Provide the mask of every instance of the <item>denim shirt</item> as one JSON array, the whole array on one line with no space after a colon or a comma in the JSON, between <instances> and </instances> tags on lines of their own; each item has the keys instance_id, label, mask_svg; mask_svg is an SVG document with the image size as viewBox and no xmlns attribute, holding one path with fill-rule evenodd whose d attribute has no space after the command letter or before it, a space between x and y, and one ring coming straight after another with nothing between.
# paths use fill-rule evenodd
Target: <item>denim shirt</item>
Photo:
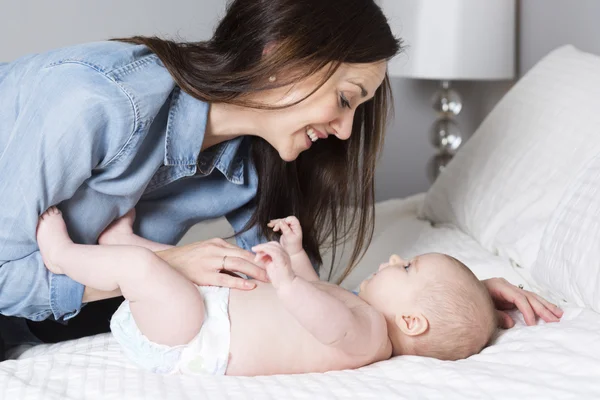
<instances>
[{"instance_id":1,"label":"denim shirt","mask_svg":"<svg viewBox=\"0 0 600 400\"><path fill-rule=\"evenodd\" d=\"M35 320L72 318L80 311L84 287L66 276L50 273L43 264L36 241L37 217L50 206L59 204L73 242L94 245L99 235L108 224L135 206L137 217L134 229L137 234L160 243L176 244L190 227L202 220L226 216L236 232L243 228L252 214L258 178L249 156L249 138L241 136L201 152L209 106L180 90L160 60L144 46L115 42L99 42L75 46L23 57L10 63L0 64L0 313ZM237 238L238 244L246 249L262 241L255 227Z\"/></svg>"}]
</instances>

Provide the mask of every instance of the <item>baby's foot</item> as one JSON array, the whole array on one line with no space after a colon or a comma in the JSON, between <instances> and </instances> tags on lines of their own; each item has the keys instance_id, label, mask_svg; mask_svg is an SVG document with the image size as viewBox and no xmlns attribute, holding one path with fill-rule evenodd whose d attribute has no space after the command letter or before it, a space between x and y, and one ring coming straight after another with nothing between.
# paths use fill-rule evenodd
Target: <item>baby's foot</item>
<instances>
[{"instance_id":1,"label":"baby's foot","mask_svg":"<svg viewBox=\"0 0 600 400\"><path fill-rule=\"evenodd\" d=\"M70 238L61 212L54 205L41 215L38 221L37 232L37 239L43 261L47 268L52 272L56 274L63 274L62 270L58 264L56 259L61 255L61 250L65 244L73 244Z\"/></svg>"},{"instance_id":2,"label":"baby's foot","mask_svg":"<svg viewBox=\"0 0 600 400\"><path fill-rule=\"evenodd\" d=\"M98 243L104 245L115 245L128 243L125 239L133 234L133 224L135 220L135 209L131 209L128 213L111 223L100 235L98 239Z\"/></svg>"}]
</instances>

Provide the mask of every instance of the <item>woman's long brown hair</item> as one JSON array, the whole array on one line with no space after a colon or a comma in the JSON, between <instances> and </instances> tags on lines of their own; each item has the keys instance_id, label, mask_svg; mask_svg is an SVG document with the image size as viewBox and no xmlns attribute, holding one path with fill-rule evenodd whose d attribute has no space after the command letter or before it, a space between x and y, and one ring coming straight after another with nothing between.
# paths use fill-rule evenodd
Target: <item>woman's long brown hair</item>
<instances>
[{"instance_id":1,"label":"woman's long brown hair","mask_svg":"<svg viewBox=\"0 0 600 400\"><path fill-rule=\"evenodd\" d=\"M271 109L290 107L302 101L310 101L310 94L297 102L281 107L273 107L252 101L248 95L262 90L290 85L321 71L327 72L312 94L344 63L371 63L390 59L401 50L400 41L394 37L381 10L373 0L233 0L228 4L226 14L217 27L213 37L208 41L183 43L152 37L134 37L116 40L145 45L158 56L182 90L202 101L212 103L220 102L256 108ZM303 228L303 246L310 258L320 266L322 262L320 249L331 244L333 256L331 272L335 263L335 246L352 237L356 244L349 263L340 280L347 276L364 252L371 240L374 226L374 169L383 144L384 131L391 94L388 76L371 99L358 107L355 114L351 137L344 141L333 137L315 142L309 151L303 152L294 162L284 162L273 147L261 138L252 137L252 155L259 179L255 211L245 229L258 225L263 236L271 240L276 236L266 225L269 220L295 214ZM263 48L276 43L269 55L263 55ZM271 83L269 77L278 76L277 82Z\"/></svg>"}]
</instances>

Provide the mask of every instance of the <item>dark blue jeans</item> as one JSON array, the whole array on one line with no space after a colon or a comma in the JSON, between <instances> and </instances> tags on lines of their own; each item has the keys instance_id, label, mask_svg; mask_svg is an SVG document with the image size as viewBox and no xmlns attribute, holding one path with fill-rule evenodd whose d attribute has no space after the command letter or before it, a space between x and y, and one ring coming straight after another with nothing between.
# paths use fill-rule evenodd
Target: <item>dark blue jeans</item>
<instances>
[{"instance_id":1,"label":"dark blue jeans","mask_svg":"<svg viewBox=\"0 0 600 400\"><path fill-rule=\"evenodd\" d=\"M53 343L80 338L110 331L110 318L125 298L120 297L87 304L76 317L65 323L48 320L37 322L30 321L23 318L0 316L0 361L6 360L5 352L17 346L25 344L34 345L44 343Z\"/></svg>"}]
</instances>

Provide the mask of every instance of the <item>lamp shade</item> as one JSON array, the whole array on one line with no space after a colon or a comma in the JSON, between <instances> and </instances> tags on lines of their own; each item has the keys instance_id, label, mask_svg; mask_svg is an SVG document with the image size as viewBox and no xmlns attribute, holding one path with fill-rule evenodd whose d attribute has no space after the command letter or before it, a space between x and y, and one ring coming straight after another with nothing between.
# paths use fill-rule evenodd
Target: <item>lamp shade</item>
<instances>
[{"instance_id":1,"label":"lamp shade","mask_svg":"<svg viewBox=\"0 0 600 400\"><path fill-rule=\"evenodd\" d=\"M422 79L451 80L502 80L515 78L516 0L380 0L380 4L395 35L403 40L405 47L404 52L390 61L388 71L390 75Z\"/></svg>"}]
</instances>

